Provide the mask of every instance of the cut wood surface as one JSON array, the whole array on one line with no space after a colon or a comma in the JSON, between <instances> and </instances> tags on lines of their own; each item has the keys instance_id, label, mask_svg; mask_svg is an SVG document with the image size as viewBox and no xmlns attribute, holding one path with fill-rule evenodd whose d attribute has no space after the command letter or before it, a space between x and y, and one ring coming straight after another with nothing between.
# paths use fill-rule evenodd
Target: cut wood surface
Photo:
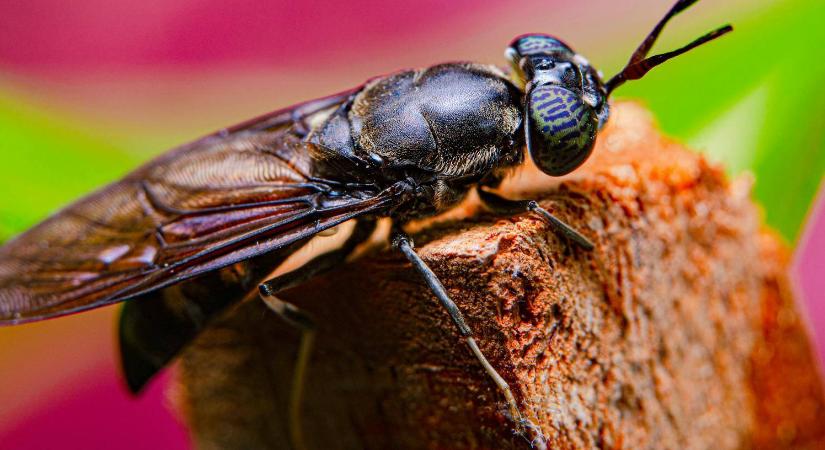
<instances>
[{"instance_id":1,"label":"cut wood surface","mask_svg":"<svg viewBox=\"0 0 825 450\"><path fill-rule=\"evenodd\" d=\"M512 387L523 412L541 427L549 448L714 449L825 448L825 400L807 332L799 315L786 276L788 251L771 232L763 230L747 177L729 182L722 169L660 135L641 106L619 103L589 162L569 177L554 181L527 170L506 186L510 197L541 198L541 204L595 241L594 252L581 251L556 235L538 216L528 213L506 218L480 212L470 203L471 218L438 223L415 235L417 247L467 317L485 354ZM318 323L317 347L308 373L303 426L310 449L490 449L529 448L507 419L504 400L459 337L447 315L404 259L385 247L284 294L283 298L311 311ZM216 323L185 353L179 376L179 402L199 449L287 449L287 401L299 335L257 301L241 305Z\"/></svg>"}]
</instances>

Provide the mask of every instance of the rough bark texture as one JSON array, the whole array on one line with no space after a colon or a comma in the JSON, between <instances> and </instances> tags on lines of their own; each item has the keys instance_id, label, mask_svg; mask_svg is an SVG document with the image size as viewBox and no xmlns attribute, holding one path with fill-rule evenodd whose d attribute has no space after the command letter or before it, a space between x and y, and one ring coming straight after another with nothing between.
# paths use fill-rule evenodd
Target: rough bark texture
<instances>
[{"instance_id":1,"label":"rough bark texture","mask_svg":"<svg viewBox=\"0 0 825 450\"><path fill-rule=\"evenodd\" d=\"M542 197L542 204L598 243L592 254L570 246L531 213L505 218L480 213L471 218L430 227L416 237L421 256L429 263L468 318L487 357L512 386L524 412L542 427L550 448L577 449L602 448L655 449L825 448L825 405L817 366L786 280L787 251L772 234L761 230L758 210L750 200L748 179L729 182L721 169L659 135L641 107L621 103L600 139L591 161L568 178L552 183L528 171L508 187L511 195ZM406 262L385 248L282 296L315 314L320 330L307 382L303 423L311 449L530 448L524 440L512 433L503 400L456 333L451 322ZM239 307L204 334L182 359L180 400L199 448L286 448L286 405L298 334L256 301Z\"/></svg>"}]
</instances>

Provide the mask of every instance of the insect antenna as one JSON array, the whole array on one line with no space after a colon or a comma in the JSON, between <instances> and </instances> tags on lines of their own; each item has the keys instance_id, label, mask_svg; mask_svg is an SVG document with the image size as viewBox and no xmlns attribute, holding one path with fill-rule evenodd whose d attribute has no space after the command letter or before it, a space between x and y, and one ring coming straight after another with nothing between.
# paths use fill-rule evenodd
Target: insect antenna
<instances>
[{"instance_id":1,"label":"insect antenna","mask_svg":"<svg viewBox=\"0 0 825 450\"><path fill-rule=\"evenodd\" d=\"M646 57L669 20L698 1L699 0L678 0L668 12L657 24L635 51L623 69L609 80L605 85L608 95L615 89L629 80L636 80L641 78L653 68L668 60L687 52L701 45L717 38L733 30L733 27L729 24L712 31L702 36L688 44L678 49L646 58Z\"/></svg>"}]
</instances>

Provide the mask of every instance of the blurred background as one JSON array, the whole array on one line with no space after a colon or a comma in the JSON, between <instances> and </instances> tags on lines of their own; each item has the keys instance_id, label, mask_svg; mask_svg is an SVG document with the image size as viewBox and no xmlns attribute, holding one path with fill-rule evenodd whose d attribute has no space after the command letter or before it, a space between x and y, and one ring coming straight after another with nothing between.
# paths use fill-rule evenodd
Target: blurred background
<instances>
[{"instance_id":1,"label":"blurred background","mask_svg":"<svg viewBox=\"0 0 825 450\"><path fill-rule=\"evenodd\" d=\"M150 0L138 2L35 0L0 1L0 240L8 239L67 202L122 175L150 157L206 133L277 108L356 86L372 75L456 59L503 64L502 49L519 33L538 31L559 35L609 76L620 68L637 44L670 6L670 0L530 0L526 1L474 0L352 0L345 2ZM618 97L640 99L651 108L664 131L726 164L732 175L750 171L756 179L754 195L763 206L766 220L795 250L794 276L818 342L820 355L825 355L825 212L821 190L825 163L825 64L821 47L825 40L825 3L820 0L704 0L671 24L655 50L669 50L725 22L734 22L736 32L657 69L643 80L619 89ZM3 448L122 449L188 449L186 434L170 407L167 372L138 400L127 396L119 378L115 345L115 307L85 314L0 330L0 438Z\"/></svg>"}]
</instances>

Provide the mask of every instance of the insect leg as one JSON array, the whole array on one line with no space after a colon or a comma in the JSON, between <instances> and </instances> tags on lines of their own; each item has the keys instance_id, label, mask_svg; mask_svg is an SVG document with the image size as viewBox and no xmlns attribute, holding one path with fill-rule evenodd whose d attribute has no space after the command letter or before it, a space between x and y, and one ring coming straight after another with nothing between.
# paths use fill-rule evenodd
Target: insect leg
<instances>
[{"instance_id":1,"label":"insect leg","mask_svg":"<svg viewBox=\"0 0 825 450\"><path fill-rule=\"evenodd\" d=\"M555 231L565 236L573 241L585 250L592 250L595 246L590 240L578 231L540 206L537 201L527 200L512 200L504 198L498 195L482 189L477 189L478 194L483 203L494 212L511 214L520 212L529 211L536 212L548 221Z\"/></svg>"},{"instance_id":2,"label":"insect leg","mask_svg":"<svg viewBox=\"0 0 825 450\"><path fill-rule=\"evenodd\" d=\"M288 411L289 431L290 440L294 450L303 450L307 448L303 437L301 415L301 408L305 377L316 333L315 323L309 314L292 304L279 299L276 295L265 291L264 285L261 285L261 297L265 304L291 325L300 330L301 335L298 353L294 368L290 391Z\"/></svg>"},{"instance_id":3,"label":"insect leg","mask_svg":"<svg viewBox=\"0 0 825 450\"><path fill-rule=\"evenodd\" d=\"M516 424L518 432L524 434L526 432L532 434L531 444L541 449L546 448L544 438L539 428L521 414L514 396L508 384L489 362L481 351L473 337L472 331L467 324L461 311L448 295L443 285L432 271L414 250L412 240L402 231L394 229L392 239L393 247L401 251L423 278L432 292L448 312L454 324L470 349L499 389L503 394L508 405L510 415Z\"/></svg>"},{"instance_id":4,"label":"insect leg","mask_svg":"<svg viewBox=\"0 0 825 450\"><path fill-rule=\"evenodd\" d=\"M280 292L298 285L318 274L329 270L345 260L359 244L367 240L375 228L375 220L368 218L358 221L352 234L341 247L316 257L297 269L261 283L259 287L259 296L269 308L301 332L300 344L293 375L288 408L289 434L292 445L295 450L303 450L307 448L303 436L300 414L306 373L316 334L316 326L310 314L291 303L282 300L276 295Z\"/></svg>"}]
</instances>

